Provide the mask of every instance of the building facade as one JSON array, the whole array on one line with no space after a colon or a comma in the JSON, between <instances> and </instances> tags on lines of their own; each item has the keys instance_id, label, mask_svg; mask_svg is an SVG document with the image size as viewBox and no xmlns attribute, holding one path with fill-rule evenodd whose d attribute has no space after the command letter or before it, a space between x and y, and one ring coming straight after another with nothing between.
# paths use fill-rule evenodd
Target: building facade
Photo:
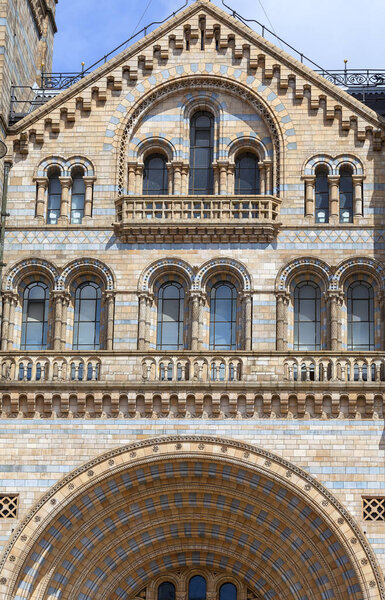
<instances>
[{"instance_id":1,"label":"building facade","mask_svg":"<svg viewBox=\"0 0 385 600\"><path fill-rule=\"evenodd\" d=\"M4 548L0 567L0 598L7 600L120 600L238 600L374 600L385 598L384 389L384 249L385 129L383 120L373 111L207 1L198 0L150 34L8 128L7 144L12 165L9 180L1 338L1 448L0 533Z\"/></svg>"}]
</instances>

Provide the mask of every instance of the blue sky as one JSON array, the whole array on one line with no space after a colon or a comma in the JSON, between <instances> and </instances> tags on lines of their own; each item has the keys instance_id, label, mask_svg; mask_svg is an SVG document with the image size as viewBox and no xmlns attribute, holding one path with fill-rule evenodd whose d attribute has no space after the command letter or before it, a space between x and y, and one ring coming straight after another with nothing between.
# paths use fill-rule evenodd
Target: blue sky
<instances>
[{"instance_id":1,"label":"blue sky","mask_svg":"<svg viewBox=\"0 0 385 600\"><path fill-rule=\"evenodd\" d=\"M269 26L265 10L277 34L325 68L343 68L343 60L347 57L350 68L385 68L385 38L379 32L379 24L385 22L385 0L369 0L365 3L360 0L322 0L322 4L306 0L260 0L253 0L226 0L227 4L236 8L244 17L257 19ZM160 0L109 0L105 2L90 0L60 0L57 9L57 23L59 31L56 36L54 50L54 71L78 71L83 60L88 66L131 36L135 31L152 21L162 19L182 5L184 1ZM221 6L221 0L214 1ZM363 6L369 8L363 12ZM140 20L147 7L144 17Z\"/></svg>"}]
</instances>

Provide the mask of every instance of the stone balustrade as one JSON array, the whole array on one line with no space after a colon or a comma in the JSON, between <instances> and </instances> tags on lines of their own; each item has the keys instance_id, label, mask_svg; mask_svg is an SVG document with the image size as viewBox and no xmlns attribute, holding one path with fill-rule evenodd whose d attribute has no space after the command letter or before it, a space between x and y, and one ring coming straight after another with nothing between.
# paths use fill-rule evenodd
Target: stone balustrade
<instances>
[{"instance_id":1,"label":"stone balustrade","mask_svg":"<svg viewBox=\"0 0 385 600\"><path fill-rule=\"evenodd\" d=\"M219 195L202 197L198 196L126 196L120 197L115 201L116 221L114 225L116 235L126 241L176 241L180 240L233 241L271 241L276 235L279 227L280 199L271 195L247 196L243 197Z\"/></svg>"},{"instance_id":2,"label":"stone balustrade","mask_svg":"<svg viewBox=\"0 0 385 600\"><path fill-rule=\"evenodd\" d=\"M307 355L287 358L284 364L286 380L299 383L304 382L331 382L335 381L342 382L378 382L385 381L385 369L384 358L378 354L356 355L350 353L347 355L341 355L332 357L319 355L315 356L311 356Z\"/></svg>"}]
</instances>

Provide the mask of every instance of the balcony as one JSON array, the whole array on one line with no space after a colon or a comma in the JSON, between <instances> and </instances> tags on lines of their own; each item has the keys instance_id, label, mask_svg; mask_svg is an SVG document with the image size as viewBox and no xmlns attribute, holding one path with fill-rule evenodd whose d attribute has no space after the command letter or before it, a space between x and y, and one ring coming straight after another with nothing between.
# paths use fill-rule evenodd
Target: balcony
<instances>
[{"instance_id":1,"label":"balcony","mask_svg":"<svg viewBox=\"0 0 385 600\"><path fill-rule=\"evenodd\" d=\"M118 198L115 202L116 212L115 233L119 239L127 243L132 242L240 242L249 242L270 243L276 236L280 225L279 220L280 199L271 195L242 197L232 196L207 196L203 198L196 196L164 196L126 196Z\"/></svg>"}]
</instances>

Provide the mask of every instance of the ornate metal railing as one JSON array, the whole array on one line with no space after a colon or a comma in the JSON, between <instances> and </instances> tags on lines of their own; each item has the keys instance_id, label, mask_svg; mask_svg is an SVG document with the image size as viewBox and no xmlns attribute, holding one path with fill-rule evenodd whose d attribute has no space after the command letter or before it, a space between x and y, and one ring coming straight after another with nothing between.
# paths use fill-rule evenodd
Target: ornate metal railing
<instances>
[{"instance_id":1,"label":"ornate metal railing","mask_svg":"<svg viewBox=\"0 0 385 600\"><path fill-rule=\"evenodd\" d=\"M385 86L385 69L381 70L364 69L345 69L341 70L333 70L329 71L321 70L315 70L327 80L338 86L342 87L353 88L372 87Z\"/></svg>"},{"instance_id":2,"label":"ornate metal railing","mask_svg":"<svg viewBox=\"0 0 385 600\"><path fill-rule=\"evenodd\" d=\"M178 239L182 236L191 236L195 239L211 237L213 241L224 238L238 238L265 241L270 241L277 233L279 226L279 218L280 198L268 195L242 197L230 196L207 196L203 198L198 196L126 196L118 198L115 202L116 212L115 232L117 236L128 241L142 239L144 235L147 240Z\"/></svg>"}]
</instances>

